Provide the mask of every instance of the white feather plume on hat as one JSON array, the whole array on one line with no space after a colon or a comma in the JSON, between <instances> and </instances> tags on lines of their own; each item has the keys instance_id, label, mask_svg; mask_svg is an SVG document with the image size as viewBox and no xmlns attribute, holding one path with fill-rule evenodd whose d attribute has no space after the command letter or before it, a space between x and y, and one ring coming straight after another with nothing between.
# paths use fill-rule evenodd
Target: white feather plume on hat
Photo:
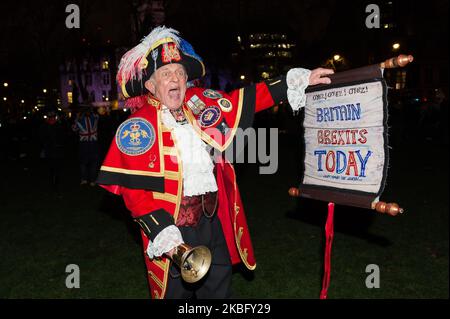
<instances>
[{"instance_id":1,"label":"white feather plume on hat","mask_svg":"<svg viewBox=\"0 0 450 319\"><path fill-rule=\"evenodd\" d=\"M164 26L159 26L152 30L150 34L142 39L140 43L123 55L120 62L117 75L117 80L119 84L125 83L130 80L142 80L143 73L148 62L146 60L149 51L156 42L165 38L171 38L179 47L180 43L179 32L172 28L168 28Z\"/></svg>"}]
</instances>

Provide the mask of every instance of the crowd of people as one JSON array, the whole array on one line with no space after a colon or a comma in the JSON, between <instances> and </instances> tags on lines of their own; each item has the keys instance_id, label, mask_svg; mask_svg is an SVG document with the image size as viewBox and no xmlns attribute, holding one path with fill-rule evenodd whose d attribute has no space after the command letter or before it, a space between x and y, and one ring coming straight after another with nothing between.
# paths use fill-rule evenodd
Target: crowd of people
<instances>
[{"instance_id":1,"label":"crowd of people","mask_svg":"<svg viewBox=\"0 0 450 319\"><path fill-rule=\"evenodd\" d=\"M71 112L64 112L52 107L48 107L43 110L27 115L16 116L11 115L0 120L1 151L0 162L18 162L21 169L28 170L41 164L48 173L48 182L53 191L60 193L60 186L63 175L63 165L74 165L78 171L80 185L87 185L94 186L101 159L104 155L117 127L129 115L122 110L113 111L100 115L94 107L81 107Z\"/></svg>"},{"instance_id":2,"label":"crowd of people","mask_svg":"<svg viewBox=\"0 0 450 319\"><path fill-rule=\"evenodd\" d=\"M79 158L79 172L80 184L93 186L101 159L103 158L118 126L130 114L121 110L113 111L100 115L95 108L82 107L72 113L59 111L55 108L50 108L28 115L11 115L0 118L0 161L22 161L24 169L28 169L31 161L39 159L47 164L50 173L52 186L58 184L59 172L65 159L72 158ZM448 143L448 99L442 89L435 89L431 97L426 99L398 98L393 94L389 96L389 110L390 144L394 146L419 139L424 142L443 143ZM255 119L255 126L269 127L275 120L280 133L298 134L301 130L294 126L299 122L281 107L275 115L272 109L267 112L261 112ZM91 119L86 121L86 115Z\"/></svg>"}]
</instances>

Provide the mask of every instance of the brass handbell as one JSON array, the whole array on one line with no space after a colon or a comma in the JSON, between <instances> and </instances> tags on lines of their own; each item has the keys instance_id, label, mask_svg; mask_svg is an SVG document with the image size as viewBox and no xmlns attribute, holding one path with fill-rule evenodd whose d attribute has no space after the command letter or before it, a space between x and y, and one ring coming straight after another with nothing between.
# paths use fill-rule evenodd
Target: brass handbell
<instances>
[{"instance_id":1,"label":"brass handbell","mask_svg":"<svg viewBox=\"0 0 450 319\"><path fill-rule=\"evenodd\" d=\"M198 246L193 248L186 244L181 244L176 247L176 251L171 258L175 264L176 264L180 267L183 280L189 283L194 283L202 279L206 274L209 270L211 263L212 258L210 250L205 246Z\"/></svg>"}]
</instances>

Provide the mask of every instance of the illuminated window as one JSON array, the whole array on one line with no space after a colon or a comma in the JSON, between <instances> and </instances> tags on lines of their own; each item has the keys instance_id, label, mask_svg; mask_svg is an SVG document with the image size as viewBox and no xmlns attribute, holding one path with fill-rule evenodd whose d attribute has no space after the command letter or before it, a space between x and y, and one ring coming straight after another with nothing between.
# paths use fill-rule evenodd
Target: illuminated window
<instances>
[{"instance_id":1,"label":"illuminated window","mask_svg":"<svg viewBox=\"0 0 450 319\"><path fill-rule=\"evenodd\" d=\"M72 92L67 92L68 103L73 103L73 97Z\"/></svg>"},{"instance_id":2,"label":"illuminated window","mask_svg":"<svg viewBox=\"0 0 450 319\"><path fill-rule=\"evenodd\" d=\"M406 71L399 71L398 73L397 71L396 80L395 89L400 90L400 89L404 89L406 84Z\"/></svg>"}]
</instances>

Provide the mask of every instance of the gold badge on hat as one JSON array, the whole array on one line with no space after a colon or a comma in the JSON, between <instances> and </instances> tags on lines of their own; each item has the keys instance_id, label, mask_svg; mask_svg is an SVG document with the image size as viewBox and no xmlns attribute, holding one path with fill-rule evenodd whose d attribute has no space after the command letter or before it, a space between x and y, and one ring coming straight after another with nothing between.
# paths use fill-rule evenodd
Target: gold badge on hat
<instances>
[{"instance_id":1,"label":"gold badge on hat","mask_svg":"<svg viewBox=\"0 0 450 319\"><path fill-rule=\"evenodd\" d=\"M219 103L218 104L222 110L222 111L226 112L230 112L232 109L232 104L229 99L224 98L220 98L217 103Z\"/></svg>"},{"instance_id":2,"label":"gold badge on hat","mask_svg":"<svg viewBox=\"0 0 450 319\"><path fill-rule=\"evenodd\" d=\"M179 51L175 43L167 43L163 45L162 50L162 59L163 63L169 63L175 61L179 61L181 60L181 56Z\"/></svg>"}]
</instances>

